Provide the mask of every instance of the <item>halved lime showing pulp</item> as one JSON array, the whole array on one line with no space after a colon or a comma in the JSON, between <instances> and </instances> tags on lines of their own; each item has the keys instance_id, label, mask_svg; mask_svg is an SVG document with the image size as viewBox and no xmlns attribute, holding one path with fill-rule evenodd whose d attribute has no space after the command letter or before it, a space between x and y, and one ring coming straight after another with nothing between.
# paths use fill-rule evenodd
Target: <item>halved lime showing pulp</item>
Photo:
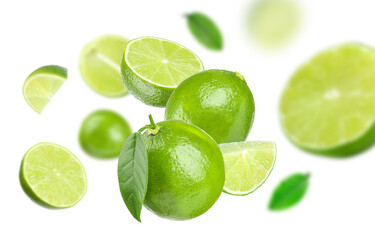
<instances>
[{"instance_id":1,"label":"halved lime showing pulp","mask_svg":"<svg viewBox=\"0 0 375 240\"><path fill-rule=\"evenodd\" d=\"M225 170L225 177L224 192L234 195L246 195L254 191L262 185L268 177L272 170L276 159L276 144L272 142L250 141L246 142L238 142L219 144L219 146L223 154Z\"/></svg>"},{"instance_id":2,"label":"halved lime showing pulp","mask_svg":"<svg viewBox=\"0 0 375 240\"><path fill-rule=\"evenodd\" d=\"M359 44L344 44L327 50L317 55L297 70L288 83L281 97L280 108L281 122L285 133L293 143L305 150L326 155L343 157L357 153L371 146L375 140L375 52L372 48Z\"/></svg>"},{"instance_id":3,"label":"halved lime showing pulp","mask_svg":"<svg viewBox=\"0 0 375 240\"><path fill-rule=\"evenodd\" d=\"M193 52L178 44L168 40L152 37L144 37L132 40L127 45L124 54L121 67L122 77L127 89L137 98L146 104L154 106L164 107L170 95L177 86L184 80L192 75L197 73L203 70L203 66L201 61Z\"/></svg>"},{"instance_id":4,"label":"halved lime showing pulp","mask_svg":"<svg viewBox=\"0 0 375 240\"><path fill-rule=\"evenodd\" d=\"M20 171L20 179L22 187L29 196L31 198L42 205L55 208L65 208L72 207L80 201L86 193L87 185L86 173L82 164L76 156L64 147L57 144L43 142L35 145L28 150L23 159Z\"/></svg>"},{"instance_id":5,"label":"halved lime showing pulp","mask_svg":"<svg viewBox=\"0 0 375 240\"><path fill-rule=\"evenodd\" d=\"M86 45L81 52L79 62L79 68L82 76L86 83L96 92L107 97L119 97L124 95L128 92L121 79L121 59L128 40L121 36L113 35L104 35L93 40Z\"/></svg>"}]
</instances>

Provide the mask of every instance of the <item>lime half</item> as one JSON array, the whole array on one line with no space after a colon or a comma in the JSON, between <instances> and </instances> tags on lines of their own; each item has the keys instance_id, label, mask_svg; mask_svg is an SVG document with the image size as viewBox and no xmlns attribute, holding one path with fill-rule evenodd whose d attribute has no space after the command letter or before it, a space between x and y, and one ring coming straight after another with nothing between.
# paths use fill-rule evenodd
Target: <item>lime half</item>
<instances>
[{"instance_id":1,"label":"lime half","mask_svg":"<svg viewBox=\"0 0 375 240\"><path fill-rule=\"evenodd\" d=\"M67 79L67 69L63 67L54 65L50 65L48 66L44 66L36 70L29 75L25 81L23 87L23 95L26 101L33 110L40 114L51 99Z\"/></svg>"},{"instance_id":2,"label":"lime half","mask_svg":"<svg viewBox=\"0 0 375 240\"><path fill-rule=\"evenodd\" d=\"M345 44L322 52L314 57L307 63L299 68L289 81L282 95L280 105L281 122L285 133L293 143L306 150L317 153L334 156L348 156L361 151L371 146L375 140L375 50L360 44Z\"/></svg>"},{"instance_id":3,"label":"lime half","mask_svg":"<svg viewBox=\"0 0 375 240\"><path fill-rule=\"evenodd\" d=\"M77 157L67 149L65 147L52 143L44 143L46 142L36 144L28 150L23 159L20 171L20 179L22 187L29 196L31 198L42 205L57 208L66 208L71 207L78 203L85 194L87 187L86 173L83 166Z\"/></svg>"},{"instance_id":4,"label":"lime half","mask_svg":"<svg viewBox=\"0 0 375 240\"><path fill-rule=\"evenodd\" d=\"M98 93L107 97L119 97L125 95L127 91L121 79L121 59L128 40L120 36L114 35L104 35L93 40L86 45L81 52L79 62L79 66L82 77L91 88Z\"/></svg>"},{"instance_id":5,"label":"lime half","mask_svg":"<svg viewBox=\"0 0 375 240\"><path fill-rule=\"evenodd\" d=\"M225 170L225 177L224 192L234 195L246 195L253 192L263 184L268 177L272 170L276 159L276 145L272 142L249 141L247 142L238 142L219 144L219 146L223 154Z\"/></svg>"},{"instance_id":6,"label":"lime half","mask_svg":"<svg viewBox=\"0 0 375 240\"><path fill-rule=\"evenodd\" d=\"M203 65L199 58L192 52L179 44L163 39L152 37L143 37L130 41L127 45L124 54L121 67L123 80L128 90L137 98L146 104L154 106L164 107L170 95L177 86L185 79L203 70Z\"/></svg>"}]
</instances>

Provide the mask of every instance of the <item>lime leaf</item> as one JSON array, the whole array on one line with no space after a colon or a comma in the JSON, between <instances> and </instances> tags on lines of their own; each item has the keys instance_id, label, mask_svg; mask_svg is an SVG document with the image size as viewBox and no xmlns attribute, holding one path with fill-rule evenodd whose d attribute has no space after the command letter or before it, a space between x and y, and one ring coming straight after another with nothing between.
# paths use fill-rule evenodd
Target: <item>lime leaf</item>
<instances>
[{"instance_id":1,"label":"lime leaf","mask_svg":"<svg viewBox=\"0 0 375 240\"><path fill-rule=\"evenodd\" d=\"M128 209L135 219L141 222L140 215L144 199L145 199L147 189L148 173L148 165L147 152L142 135L137 132L129 136L125 142L123 146L119 157L118 168L118 177L121 195Z\"/></svg>"},{"instance_id":2,"label":"lime leaf","mask_svg":"<svg viewBox=\"0 0 375 240\"><path fill-rule=\"evenodd\" d=\"M274 211L283 210L287 209L295 205L302 200L308 188L309 174L297 173L286 178L277 186L272 195L271 200L269 204L269 209Z\"/></svg>"},{"instance_id":3,"label":"lime leaf","mask_svg":"<svg viewBox=\"0 0 375 240\"><path fill-rule=\"evenodd\" d=\"M198 12L187 14L187 20L188 26L191 32L198 41L203 45L208 48L212 50L221 50L223 47L223 38L219 29L217 26L210 18L203 14Z\"/></svg>"}]
</instances>

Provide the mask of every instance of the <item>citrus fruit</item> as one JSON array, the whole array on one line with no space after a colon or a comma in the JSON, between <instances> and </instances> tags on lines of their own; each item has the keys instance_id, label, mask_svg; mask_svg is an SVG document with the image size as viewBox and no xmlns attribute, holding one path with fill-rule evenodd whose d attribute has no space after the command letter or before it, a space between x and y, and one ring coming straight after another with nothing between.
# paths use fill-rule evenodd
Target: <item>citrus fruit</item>
<instances>
[{"instance_id":1,"label":"citrus fruit","mask_svg":"<svg viewBox=\"0 0 375 240\"><path fill-rule=\"evenodd\" d=\"M324 51L317 55L297 70L288 83L281 97L280 108L281 121L284 132L291 141L303 149L317 153L334 156L348 156L359 152L371 146L375 140L375 52L372 48L358 44L345 44Z\"/></svg>"},{"instance_id":2,"label":"citrus fruit","mask_svg":"<svg viewBox=\"0 0 375 240\"><path fill-rule=\"evenodd\" d=\"M127 91L121 79L121 59L128 40L120 36L112 35L104 35L93 40L86 45L81 52L79 62L79 67L82 77L91 88L98 93L104 96L111 97L119 97L125 95Z\"/></svg>"},{"instance_id":3,"label":"citrus fruit","mask_svg":"<svg viewBox=\"0 0 375 240\"><path fill-rule=\"evenodd\" d=\"M20 181L24 191L28 194L31 199L44 206L55 208L66 208L74 206L76 204L82 199L86 192L87 186L87 182L85 170L78 158L66 148L57 144L51 143L43 142L35 145L28 150L22 161L20 172Z\"/></svg>"},{"instance_id":4,"label":"citrus fruit","mask_svg":"<svg viewBox=\"0 0 375 240\"><path fill-rule=\"evenodd\" d=\"M97 110L87 116L84 120L81 126L79 137L80 143L85 152L94 157L99 158L113 158L119 156L122 146L126 139L131 133L131 129L129 125L124 118L115 112L108 110Z\"/></svg>"},{"instance_id":5,"label":"citrus fruit","mask_svg":"<svg viewBox=\"0 0 375 240\"><path fill-rule=\"evenodd\" d=\"M207 70L194 75L190 77L181 83L172 94L167 104L165 112L165 120L175 119L184 121L195 125L207 132L217 143L236 142L245 140L249 132L253 122L255 108L252 94L243 76L238 73L222 70Z\"/></svg>"},{"instance_id":6,"label":"citrus fruit","mask_svg":"<svg viewBox=\"0 0 375 240\"><path fill-rule=\"evenodd\" d=\"M193 52L178 44L168 40L152 37L144 37L132 40L127 45L124 54L121 67L122 75L124 83L129 91L138 99L148 105L162 107L164 107L170 95L177 86L184 80L190 76L203 70L203 66L199 58Z\"/></svg>"},{"instance_id":7,"label":"citrus fruit","mask_svg":"<svg viewBox=\"0 0 375 240\"><path fill-rule=\"evenodd\" d=\"M298 28L300 21L300 13L298 4L293 0L258 0L250 9L248 15L249 30L255 40L260 44L266 47L272 47L270 48L278 47L286 43L291 38Z\"/></svg>"},{"instance_id":8,"label":"citrus fruit","mask_svg":"<svg viewBox=\"0 0 375 240\"><path fill-rule=\"evenodd\" d=\"M149 209L161 217L180 220L191 219L196 217L204 213L216 202L222 191L225 178L223 158L219 148L213 139L203 131L196 126L180 121L171 120L157 123L155 129L148 129L144 134L148 157L148 186L144 204Z\"/></svg>"},{"instance_id":9,"label":"citrus fruit","mask_svg":"<svg viewBox=\"0 0 375 240\"><path fill-rule=\"evenodd\" d=\"M220 144L219 146L223 154L225 170L225 177L224 192L235 195L246 195L253 192L263 184L268 177L272 170L276 159L276 145L272 142L249 141L247 142L237 142Z\"/></svg>"},{"instance_id":10,"label":"citrus fruit","mask_svg":"<svg viewBox=\"0 0 375 240\"><path fill-rule=\"evenodd\" d=\"M47 65L39 68L30 74L25 81L23 87L23 95L26 101L33 110L40 114L51 99L63 84L67 78L67 69L63 67L54 65Z\"/></svg>"}]
</instances>

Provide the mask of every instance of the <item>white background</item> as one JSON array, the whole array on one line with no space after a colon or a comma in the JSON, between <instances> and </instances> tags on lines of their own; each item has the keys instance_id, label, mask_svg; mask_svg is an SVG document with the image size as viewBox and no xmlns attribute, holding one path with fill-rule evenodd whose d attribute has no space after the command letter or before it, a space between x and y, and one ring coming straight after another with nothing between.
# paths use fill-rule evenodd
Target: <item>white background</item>
<instances>
[{"instance_id":1,"label":"white background","mask_svg":"<svg viewBox=\"0 0 375 240\"><path fill-rule=\"evenodd\" d=\"M283 135L278 121L278 100L287 80L297 67L317 52L327 47L349 41L359 41L375 46L375 2L370 0L327 0L301 1L303 13L303 23L298 34L286 47L277 51L262 50L247 35L244 21L250 0L212 1L208 0L96 1L0 1L0 108L0 147L1 151L0 170L0 239L269 239L374 239L375 192L374 186L375 148L351 159L337 160L311 155L294 147ZM81 78L78 69L78 57L81 49L89 40L106 33L120 34L130 39L146 35L166 38L178 42L194 51L202 60L206 69L217 68L238 71L244 75L254 95L256 106L255 123L247 140L269 140L277 142L278 152L276 165L267 182L250 196L238 197L223 194L215 205L204 215L189 221L172 221L160 218L143 208L142 224L133 219L122 200L117 183L117 160L101 161L87 156L80 148L77 135L82 120L91 111L101 108L112 109L122 114L131 124L134 131L148 122L147 115L151 113L156 121L163 121L163 109L145 106L130 95L119 99L109 99L98 95L89 88ZM58 210L45 209L33 203L24 193L19 185L18 174L21 159L28 148L40 141L49 141L65 146L78 156L86 168L88 179L88 190L81 202L70 209ZM21 90L25 77L39 66L56 64L68 67L69 78L41 115L36 114L24 101ZM305 199L296 207L288 211L275 213L267 211L267 207L271 192L281 179L294 172L311 172L311 184ZM209 51L196 42L187 29L184 14L196 10L204 12L213 18L221 28L225 39L225 50L218 53Z\"/></svg>"}]
</instances>

